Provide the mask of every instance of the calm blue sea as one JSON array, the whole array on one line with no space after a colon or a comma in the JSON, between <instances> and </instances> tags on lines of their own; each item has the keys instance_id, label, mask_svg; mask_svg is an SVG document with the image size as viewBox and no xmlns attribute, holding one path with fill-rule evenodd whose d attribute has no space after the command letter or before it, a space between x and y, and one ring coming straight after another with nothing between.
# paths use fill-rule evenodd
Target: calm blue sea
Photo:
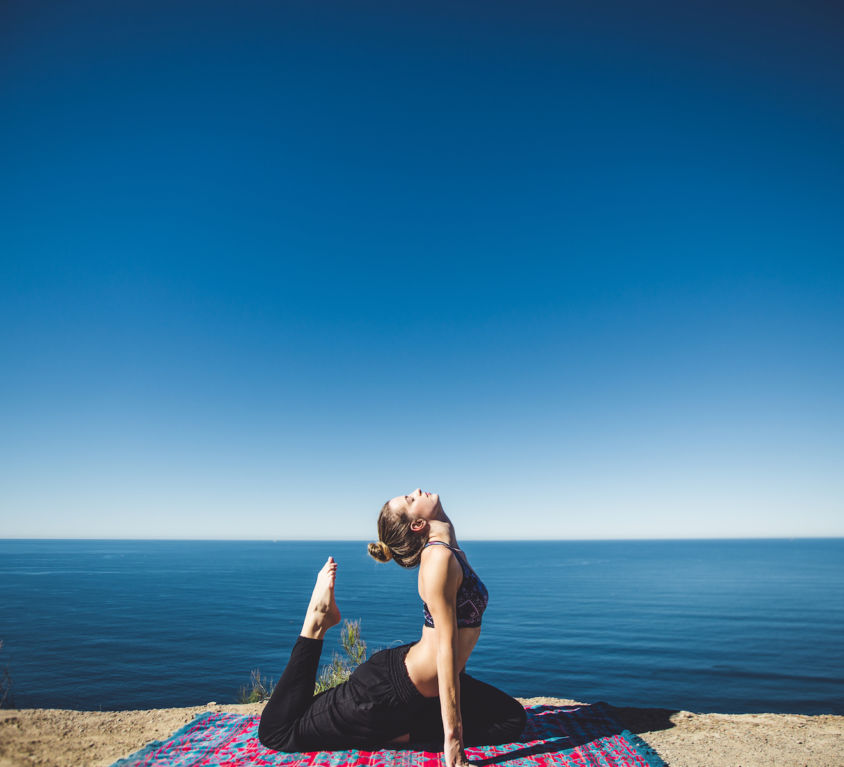
<instances>
[{"instance_id":1,"label":"calm blue sea","mask_svg":"<svg viewBox=\"0 0 844 767\"><path fill-rule=\"evenodd\" d=\"M702 712L757 712L844 713L844 539L461 543L492 595L480 640L467 671L518 696L547 695L624 705L691 709ZM421 629L421 605L416 592L416 573L369 559L362 542L292 542L0 540L0 669L8 666L16 706L112 710L233 702L254 669L277 680L299 630L316 572L330 553L340 562L337 599L344 617L360 619L370 651L417 639ZM324 658L329 661L333 644L327 642Z\"/></svg>"}]
</instances>

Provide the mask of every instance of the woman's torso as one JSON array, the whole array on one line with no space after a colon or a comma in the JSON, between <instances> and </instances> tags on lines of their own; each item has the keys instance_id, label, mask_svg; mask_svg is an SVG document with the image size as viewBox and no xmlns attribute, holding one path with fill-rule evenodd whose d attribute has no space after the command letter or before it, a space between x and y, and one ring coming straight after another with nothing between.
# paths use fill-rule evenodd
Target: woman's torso
<instances>
[{"instance_id":1,"label":"woman's torso","mask_svg":"<svg viewBox=\"0 0 844 767\"><path fill-rule=\"evenodd\" d=\"M437 666L437 640L436 629L423 625L422 635L419 641L411 647L405 659L405 663L411 680L420 692L427 697L436 697L439 693ZM481 626L457 627L457 666L458 672L464 669L481 633ZM467 575L466 570L469 566L461 550L460 555L454 553L461 570L461 578L465 579ZM422 592L422 565L420 567L418 592L424 603L425 597ZM462 579L457 590L464 585ZM455 547L449 547L454 551Z\"/></svg>"}]
</instances>

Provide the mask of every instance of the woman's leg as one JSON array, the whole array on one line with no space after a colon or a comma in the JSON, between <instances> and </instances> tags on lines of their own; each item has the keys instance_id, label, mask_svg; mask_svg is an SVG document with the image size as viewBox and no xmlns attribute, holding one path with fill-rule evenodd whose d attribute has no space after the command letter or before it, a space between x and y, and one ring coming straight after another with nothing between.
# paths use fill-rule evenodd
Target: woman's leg
<instances>
[{"instance_id":1,"label":"woman's leg","mask_svg":"<svg viewBox=\"0 0 844 767\"><path fill-rule=\"evenodd\" d=\"M305 751L348 749L377 750L409 730L420 704L425 700L410 680L404 662L407 646L378 651L355 670L347 681L320 694L296 722L286 750Z\"/></svg>"},{"instance_id":2,"label":"woman's leg","mask_svg":"<svg viewBox=\"0 0 844 767\"><path fill-rule=\"evenodd\" d=\"M281 698L273 714L278 720L270 720L268 715L262 718L263 731L259 727L259 737L265 746L279 751L296 752L355 749L378 749L409 730L424 699L410 680L403 662L406 647L400 647L378 652L356 669L348 680L313 697L313 670L302 674L308 684L296 683L287 686L288 679L280 680ZM317 651L308 656L312 641L300 636L288 666L292 676L307 668L307 661L318 662ZM283 696L290 690L295 694L308 690L305 702L286 702Z\"/></svg>"},{"instance_id":3,"label":"woman's leg","mask_svg":"<svg viewBox=\"0 0 844 767\"><path fill-rule=\"evenodd\" d=\"M517 701L502 691L461 672L460 677L460 693L464 746L511 743L519 741L526 722L525 708ZM437 696L426 700L423 710L417 718L411 736L411 741L420 748L442 750L444 736L442 724L440 700Z\"/></svg>"},{"instance_id":4,"label":"woman's leg","mask_svg":"<svg viewBox=\"0 0 844 767\"><path fill-rule=\"evenodd\" d=\"M259 740L264 746L277 750L285 750L297 722L313 704L315 682L325 633L330 627L339 623L341 616L334 599L334 588L337 564L330 556L318 575L300 635L297 639L286 667L262 713L258 731Z\"/></svg>"},{"instance_id":5,"label":"woman's leg","mask_svg":"<svg viewBox=\"0 0 844 767\"><path fill-rule=\"evenodd\" d=\"M518 742L526 725L526 714L524 706L503 691L465 674L460 674L461 715L463 723L464 746Z\"/></svg>"}]
</instances>

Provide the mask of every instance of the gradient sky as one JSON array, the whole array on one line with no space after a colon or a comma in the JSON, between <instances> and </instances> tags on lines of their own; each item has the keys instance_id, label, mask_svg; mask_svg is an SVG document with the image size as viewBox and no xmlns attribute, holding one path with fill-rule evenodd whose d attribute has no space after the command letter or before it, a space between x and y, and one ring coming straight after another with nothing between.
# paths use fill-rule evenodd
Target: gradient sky
<instances>
[{"instance_id":1,"label":"gradient sky","mask_svg":"<svg viewBox=\"0 0 844 767\"><path fill-rule=\"evenodd\" d=\"M831 2L422 2L3 2L0 13L0 537L375 539L375 514L387 498L418 487L439 492L461 539L844 536L844 13Z\"/></svg>"}]
</instances>

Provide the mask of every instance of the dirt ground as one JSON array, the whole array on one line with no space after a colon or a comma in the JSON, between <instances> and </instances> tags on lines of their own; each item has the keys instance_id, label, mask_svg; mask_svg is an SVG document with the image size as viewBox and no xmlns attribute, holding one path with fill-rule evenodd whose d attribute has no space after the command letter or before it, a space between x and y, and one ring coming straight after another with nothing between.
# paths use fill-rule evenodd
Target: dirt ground
<instances>
[{"instance_id":1,"label":"dirt ground","mask_svg":"<svg viewBox=\"0 0 844 767\"><path fill-rule=\"evenodd\" d=\"M784 714L696 714L691 712L641 708L613 708L613 712L622 723L652 746L670 767L844 767L844 716L823 715L815 716ZM127 756L153 740L163 740L203 711L224 711L245 714L259 714L264 704L209 705L196 707L110 712L81 711L57 709L0 709L0 767L107 767L119 758ZM572 704L576 701L551 698L521 699L524 704Z\"/></svg>"}]
</instances>

